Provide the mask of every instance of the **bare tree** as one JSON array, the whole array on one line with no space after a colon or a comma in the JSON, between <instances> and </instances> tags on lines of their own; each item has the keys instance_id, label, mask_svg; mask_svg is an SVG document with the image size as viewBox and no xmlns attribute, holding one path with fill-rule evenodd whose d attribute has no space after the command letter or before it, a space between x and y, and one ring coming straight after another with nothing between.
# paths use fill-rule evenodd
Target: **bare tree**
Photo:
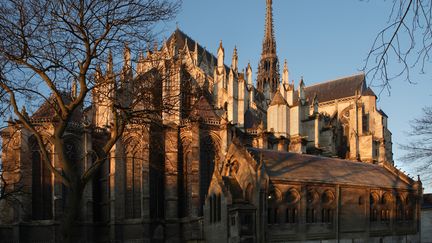
<instances>
[{"instance_id":1,"label":"bare tree","mask_svg":"<svg viewBox=\"0 0 432 243\"><path fill-rule=\"evenodd\" d=\"M372 77L371 82L376 82L372 84L381 88L381 92L385 90L389 92L391 87L390 81L396 78L403 78L410 83L414 83L409 74L418 67L419 72L424 72L426 66L430 63L430 59L432 44L432 28L431 24L432 18L432 0L393 0L393 3L387 26L378 33L367 56L365 65L363 69Z\"/></svg>"},{"instance_id":2,"label":"bare tree","mask_svg":"<svg viewBox=\"0 0 432 243\"><path fill-rule=\"evenodd\" d=\"M87 184L109 155L113 146L123 133L128 123L138 119L148 121L160 115L163 110L170 110L174 106L165 107L166 102L147 104L145 99L127 100L131 96L122 85L132 81L127 81L120 85L111 52L117 54L124 50L124 43L128 43L129 48L136 49L154 41L154 27L158 22L172 19L180 5L180 1L162 0L45 0L5 0L0 2L0 97L2 101L1 108L4 112L2 117L5 121L8 114L13 116L18 127L25 129L35 138L40 150L45 165L68 188L68 212L62 223L62 231L65 242L72 242L73 225L79 213L80 200ZM105 126L106 138L102 144L89 155L93 160L92 166L84 170L76 164L76 159L68 155L67 138L68 129L75 120L74 115L82 111L84 105L91 100L91 93L97 97L104 97L110 101L109 109L112 115L111 122ZM55 124L52 134L47 138L43 136L39 121L33 119L29 112L34 111L40 103L48 104L53 113L49 121ZM61 165L62 171L57 170L50 162L50 154L46 146L47 140L56 148L56 159ZM133 89L137 97L146 97L145 92L150 92L147 85ZM106 70L101 70L100 64L109 59ZM167 78L159 75L144 78L162 79ZM103 71L107 74L104 80L100 78ZM120 76L124 78L125 74L121 72Z\"/></svg>"},{"instance_id":3,"label":"bare tree","mask_svg":"<svg viewBox=\"0 0 432 243\"><path fill-rule=\"evenodd\" d=\"M411 130L408 134L410 137L410 142L406 144L400 146L406 153L402 158L406 163L414 167L417 172L423 175L423 181L429 184L432 182L432 175L431 171L432 167L432 106L424 107L422 116L411 121Z\"/></svg>"}]
</instances>

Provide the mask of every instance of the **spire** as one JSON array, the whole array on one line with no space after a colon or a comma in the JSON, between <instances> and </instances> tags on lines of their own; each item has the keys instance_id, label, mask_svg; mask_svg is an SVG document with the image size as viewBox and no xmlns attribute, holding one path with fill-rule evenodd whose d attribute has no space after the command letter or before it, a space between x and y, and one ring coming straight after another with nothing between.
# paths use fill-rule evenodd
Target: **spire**
<instances>
[{"instance_id":1,"label":"spire","mask_svg":"<svg viewBox=\"0 0 432 243\"><path fill-rule=\"evenodd\" d=\"M266 17L265 30L265 34L263 44L263 48L272 53L276 53L276 43L274 35L273 26L273 21L272 4L272 0L266 0Z\"/></svg>"},{"instance_id":2,"label":"spire","mask_svg":"<svg viewBox=\"0 0 432 243\"><path fill-rule=\"evenodd\" d=\"M280 80L279 71L279 63L278 58L276 52L276 42L274 33L273 22L272 4L272 0L266 0L266 9L265 30L261 58L260 62L258 66L257 89L261 92L263 92L266 85L269 87L271 93L275 93L279 85Z\"/></svg>"},{"instance_id":3,"label":"spire","mask_svg":"<svg viewBox=\"0 0 432 243\"><path fill-rule=\"evenodd\" d=\"M236 73L238 70L238 58L237 49L235 46L234 49L232 59L232 68Z\"/></svg>"},{"instance_id":4,"label":"spire","mask_svg":"<svg viewBox=\"0 0 432 243\"><path fill-rule=\"evenodd\" d=\"M283 79L282 83L287 86L289 85L289 73L287 60L285 58L284 66L283 75L282 79Z\"/></svg>"}]
</instances>

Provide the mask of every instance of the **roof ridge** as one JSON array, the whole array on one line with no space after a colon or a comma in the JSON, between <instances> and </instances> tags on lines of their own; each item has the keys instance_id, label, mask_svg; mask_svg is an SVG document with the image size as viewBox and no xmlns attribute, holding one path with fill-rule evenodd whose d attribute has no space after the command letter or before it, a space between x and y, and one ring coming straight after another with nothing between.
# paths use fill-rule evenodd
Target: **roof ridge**
<instances>
[{"instance_id":1,"label":"roof ridge","mask_svg":"<svg viewBox=\"0 0 432 243\"><path fill-rule=\"evenodd\" d=\"M306 89L312 87L324 84L333 82L338 81L340 80L349 78L359 76L365 76L365 73L364 72L360 72L360 73L344 76L334 79L324 81L316 83L310 85L305 87Z\"/></svg>"}]
</instances>

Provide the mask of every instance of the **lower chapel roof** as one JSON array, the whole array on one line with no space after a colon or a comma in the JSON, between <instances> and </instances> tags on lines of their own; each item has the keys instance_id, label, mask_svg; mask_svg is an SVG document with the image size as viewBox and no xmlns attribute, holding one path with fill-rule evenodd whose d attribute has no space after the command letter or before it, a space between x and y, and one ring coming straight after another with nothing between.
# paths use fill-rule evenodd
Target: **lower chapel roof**
<instances>
[{"instance_id":1,"label":"lower chapel roof","mask_svg":"<svg viewBox=\"0 0 432 243\"><path fill-rule=\"evenodd\" d=\"M398 175L393 173L389 170L380 165L352 161L339 159L287 152L282 152L278 151L253 148L247 148L248 152L253 156L257 163L262 159L264 163L266 171L271 180L283 180L293 182L306 182L327 183L345 185L353 185L373 187L386 188L411 189L411 182L407 182L401 179Z\"/></svg>"}]
</instances>

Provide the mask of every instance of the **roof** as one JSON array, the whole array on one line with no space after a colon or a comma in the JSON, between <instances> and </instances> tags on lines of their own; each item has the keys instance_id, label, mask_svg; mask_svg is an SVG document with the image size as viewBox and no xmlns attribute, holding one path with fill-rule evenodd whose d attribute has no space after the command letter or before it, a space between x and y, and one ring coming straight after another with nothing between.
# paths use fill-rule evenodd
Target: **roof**
<instances>
[{"instance_id":1,"label":"roof","mask_svg":"<svg viewBox=\"0 0 432 243\"><path fill-rule=\"evenodd\" d=\"M316 93L319 102L324 102L342 98L354 96L357 90L366 90L365 77L363 73L355 75L334 80L312 85L305 88L305 94L307 99L312 100Z\"/></svg>"},{"instance_id":2,"label":"roof","mask_svg":"<svg viewBox=\"0 0 432 243\"><path fill-rule=\"evenodd\" d=\"M33 119L52 119L56 117L56 113L55 109L59 109L54 107L58 106L57 105L57 102L53 94L48 99L44 101L40 107L35 111L31 117ZM72 100L70 95L66 93L61 93L61 96L65 104L69 104ZM77 109L73 115L72 118L73 121L77 121L80 120L81 114L81 110Z\"/></svg>"},{"instance_id":3,"label":"roof","mask_svg":"<svg viewBox=\"0 0 432 243\"><path fill-rule=\"evenodd\" d=\"M325 183L345 185L356 185L374 187L388 188L411 189L411 185L402 180L396 175L385 168L379 165L332 158L301 154L287 152L283 152L253 148L248 148L249 152L255 160L259 160L260 156L264 160L266 171L270 178L274 180L276 179L288 181L309 182Z\"/></svg>"},{"instance_id":4,"label":"roof","mask_svg":"<svg viewBox=\"0 0 432 243\"><path fill-rule=\"evenodd\" d=\"M428 193L430 194L424 194L423 197L423 201L421 207L423 209L432 209L432 193Z\"/></svg>"},{"instance_id":5,"label":"roof","mask_svg":"<svg viewBox=\"0 0 432 243\"><path fill-rule=\"evenodd\" d=\"M247 109L244 116L244 128L247 129L253 128L257 128L261 121L250 109Z\"/></svg>"},{"instance_id":6,"label":"roof","mask_svg":"<svg viewBox=\"0 0 432 243\"><path fill-rule=\"evenodd\" d=\"M279 90L277 90L269 106L280 105L284 105L289 106L288 104L281 94Z\"/></svg>"},{"instance_id":7,"label":"roof","mask_svg":"<svg viewBox=\"0 0 432 243\"><path fill-rule=\"evenodd\" d=\"M198 63L202 63L205 57L205 62L217 64L217 58L211 53L204 48L182 31L181 30L177 28L169 38L168 37L167 44L170 45L175 35L175 37L177 46L180 48L184 48L187 38L187 42L189 50L194 51L195 49L195 45L197 45L198 49L198 53L201 55L198 55ZM226 71L227 75L229 72L229 67L225 65L224 64ZM208 73L208 75L213 75L213 73Z\"/></svg>"},{"instance_id":8,"label":"roof","mask_svg":"<svg viewBox=\"0 0 432 243\"><path fill-rule=\"evenodd\" d=\"M220 120L220 117L216 113L214 108L213 107L204 96L201 96L199 100L197 101L193 107L191 114L191 116L197 118L199 117L203 119L216 120Z\"/></svg>"},{"instance_id":9,"label":"roof","mask_svg":"<svg viewBox=\"0 0 432 243\"><path fill-rule=\"evenodd\" d=\"M243 198L243 191L238 182L234 177L223 176L222 178L227 189L229 190L232 197L233 201L241 201Z\"/></svg>"},{"instance_id":10,"label":"roof","mask_svg":"<svg viewBox=\"0 0 432 243\"><path fill-rule=\"evenodd\" d=\"M376 95L370 87L367 88L367 89L362 92L362 96L375 96L376 98Z\"/></svg>"},{"instance_id":11,"label":"roof","mask_svg":"<svg viewBox=\"0 0 432 243\"><path fill-rule=\"evenodd\" d=\"M383 116L387 118L388 118L387 114L383 111L380 109L376 110Z\"/></svg>"}]
</instances>

